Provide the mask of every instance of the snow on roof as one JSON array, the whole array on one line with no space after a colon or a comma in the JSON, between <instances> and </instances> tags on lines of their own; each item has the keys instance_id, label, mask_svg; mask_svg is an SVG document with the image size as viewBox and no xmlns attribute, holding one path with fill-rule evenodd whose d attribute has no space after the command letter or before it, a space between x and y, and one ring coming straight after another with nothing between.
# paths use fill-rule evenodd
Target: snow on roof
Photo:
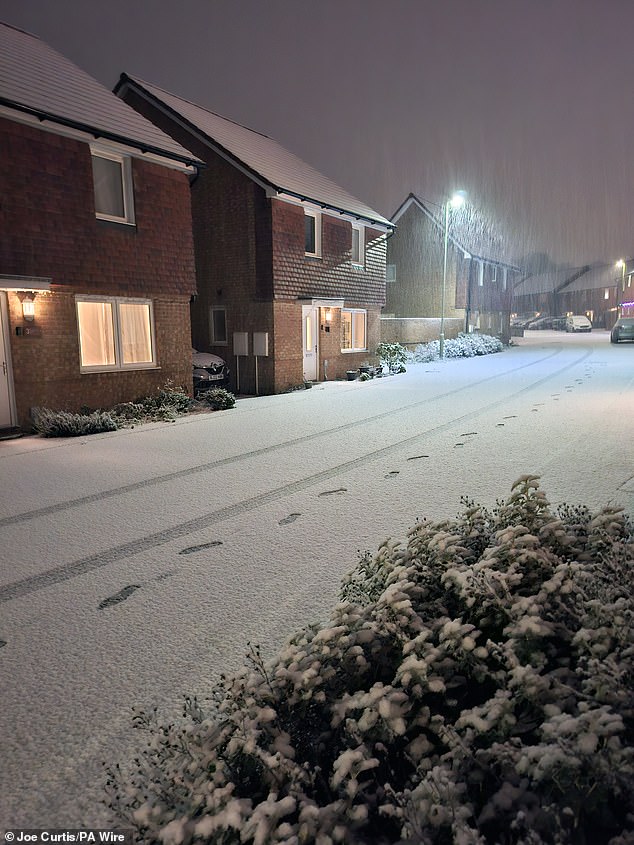
<instances>
[{"instance_id":1,"label":"snow on roof","mask_svg":"<svg viewBox=\"0 0 634 845\"><path fill-rule=\"evenodd\" d=\"M143 92L155 103L176 115L204 135L209 145L223 152L235 164L242 167L253 179L282 193L351 215L392 229L394 224L283 147L275 140L168 92L150 83L123 74L114 91L123 93L127 87Z\"/></svg>"},{"instance_id":2,"label":"snow on roof","mask_svg":"<svg viewBox=\"0 0 634 845\"><path fill-rule=\"evenodd\" d=\"M52 122L123 143L129 146L188 163L199 161L191 153L123 102L104 86L37 37L0 21L0 105L7 106Z\"/></svg>"},{"instance_id":3,"label":"snow on roof","mask_svg":"<svg viewBox=\"0 0 634 845\"><path fill-rule=\"evenodd\" d=\"M467 203L463 208L452 212L452 220L449 232L449 238L458 248L480 260L504 266L515 271L520 269L509 258L501 237L495 232L492 221L487 220ZM422 200L411 192L391 218L394 223L412 206L424 214L440 229L444 232L444 206L427 200ZM429 206L431 205L438 206L433 211Z\"/></svg>"},{"instance_id":4,"label":"snow on roof","mask_svg":"<svg viewBox=\"0 0 634 845\"><path fill-rule=\"evenodd\" d=\"M582 290L591 290L614 286L621 278L621 272L613 265L598 264L593 266L587 265L580 267L564 267L525 278L514 288L514 294L518 296L559 291L566 292Z\"/></svg>"}]
</instances>

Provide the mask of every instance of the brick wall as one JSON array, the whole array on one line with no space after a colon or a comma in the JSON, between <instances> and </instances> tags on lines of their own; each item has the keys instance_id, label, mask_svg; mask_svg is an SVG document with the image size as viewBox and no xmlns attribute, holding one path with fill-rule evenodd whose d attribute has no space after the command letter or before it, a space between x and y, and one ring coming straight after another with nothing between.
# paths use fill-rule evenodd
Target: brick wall
<instances>
[{"instance_id":1,"label":"brick wall","mask_svg":"<svg viewBox=\"0 0 634 845\"><path fill-rule=\"evenodd\" d=\"M271 199L273 238L273 275L274 295L280 298L303 297L328 298L340 298L369 305L382 306L385 301L385 233L367 227L365 232L366 254L365 268L354 267L351 263L352 233L351 223L324 212L321 217L322 223L322 258L306 257L304 247L305 227L303 207L276 199Z\"/></svg>"},{"instance_id":2,"label":"brick wall","mask_svg":"<svg viewBox=\"0 0 634 845\"><path fill-rule=\"evenodd\" d=\"M26 424L29 408L38 405L75 410L82 406L103 407L147 394L171 379L191 390L191 344L189 322L189 297L196 292L189 179L185 173L133 158L132 169L136 226L98 221L95 215L90 147L85 143L0 118L0 260L0 274L51 278L51 294L37 296L35 326L41 331L38 337L16 335L16 330L23 322L18 296L8 293L13 378L20 425ZM159 369L80 375L77 326L74 295L78 293L150 298L153 302Z\"/></svg>"}]
</instances>

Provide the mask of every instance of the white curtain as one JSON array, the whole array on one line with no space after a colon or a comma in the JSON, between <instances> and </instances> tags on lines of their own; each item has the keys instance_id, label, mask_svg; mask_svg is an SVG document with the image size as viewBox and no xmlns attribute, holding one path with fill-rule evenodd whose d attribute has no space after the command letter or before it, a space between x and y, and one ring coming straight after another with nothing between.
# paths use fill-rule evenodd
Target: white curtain
<instances>
[{"instance_id":1,"label":"white curtain","mask_svg":"<svg viewBox=\"0 0 634 845\"><path fill-rule=\"evenodd\" d=\"M112 303L104 302L78 301L77 306L79 329L81 361L81 365L85 367L96 366L107 366L115 364L114 324L113 318Z\"/></svg>"},{"instance_id":2,"label":"white curtain","mask_svg":"<svg viewBox=\"0 0 634 845\"><path fill-rule=\"evenodd\" d=\"M122 359L123 364L153 363L150 311L149 303L119 303L119 317L121 341Z\"/></svg>"}]
</instances>

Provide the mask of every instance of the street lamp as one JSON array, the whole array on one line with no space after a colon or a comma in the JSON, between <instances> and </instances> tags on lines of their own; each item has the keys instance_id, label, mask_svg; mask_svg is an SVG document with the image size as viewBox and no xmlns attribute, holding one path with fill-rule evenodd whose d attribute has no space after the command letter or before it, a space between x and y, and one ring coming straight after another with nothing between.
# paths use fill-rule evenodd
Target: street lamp
<instances>
[{"instance_id":1,"label":"street lamp","mask_svg":"<svg viewBox=\"0 0 634 845\"><path fill-rule=\"evenodd\" d=\"M619 259L616 263L616 267L621 269L622 273L621 281L622 283L622 293L624 293L625 287L625 277L627 260L623 259ZM619 315L619 305L618 284L617 286L617 291L616 300L615 304L617 312L617 319ZM623 299L622 295L620 298Z\"/></svg>"},{"instance_id":2,"label":"street lamp","mask_svg":"<svg viewBox=\"0 0 634 845\"><path fill-rule=\"evenodd\" d=\"M439 355L440 359L444 359L444 343L445 339L444 334L445 304L447 272L448 238L450 214L450 209L455 209L460 207L464 204L466 195L464 191L457 191L445 202L444 225L444 248L442 289L441 300L441 313L439 343Z\"/></svg>"}]
</instances>

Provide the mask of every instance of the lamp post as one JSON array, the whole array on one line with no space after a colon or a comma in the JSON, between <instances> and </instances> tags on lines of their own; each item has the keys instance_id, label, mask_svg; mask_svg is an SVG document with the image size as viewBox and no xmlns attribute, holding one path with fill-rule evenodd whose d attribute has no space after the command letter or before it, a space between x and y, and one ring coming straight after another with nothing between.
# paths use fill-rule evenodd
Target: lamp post
<instances>
[{"instance_id":1,"label":"lamp post","mask_svg":"<svg viewBox=\"0 0 634 845\"><path fill-rule=\"evenodd\" d=\"M616 300L615 304L617 313L617 320L619 316L619 299L623 300L623 296L625 288L625 277L627 260L623 259L619 259L616 263L616 267L621 268L621 297L619 297L618 292L618 284L617 287L617 291Z\"/></svg>"},{"instance_id":2,"label":"lamp post","mask_svg":"<svg viewBox=\"0 0 634 845\"><path fill-rule=\"evenodd\" d=\"M451 198L446 201L444 207L444 246L442 287L441 296L441 312L439 342L439 355L440 359L444 359L444 343L445 339L444 334L445 306L446 291L447 271L448 239L450 215L450 208L460 208L465 202L465 191L456 191Z\"/></svg>"}]
</instances>

